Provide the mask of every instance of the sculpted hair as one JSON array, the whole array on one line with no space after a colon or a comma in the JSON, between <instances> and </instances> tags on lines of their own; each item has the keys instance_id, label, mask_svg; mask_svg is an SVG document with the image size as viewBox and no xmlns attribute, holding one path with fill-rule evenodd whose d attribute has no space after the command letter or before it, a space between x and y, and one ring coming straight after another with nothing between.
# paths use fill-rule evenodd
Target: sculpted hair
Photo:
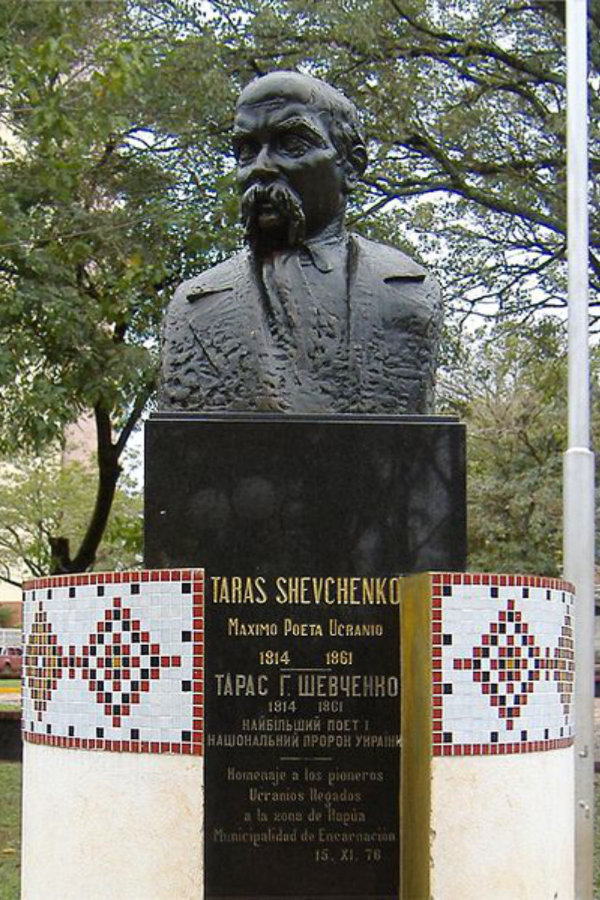
<instances>
[{"instance_id":1,"label":"sculpted hair","mask_svg":"<svg viewBox=\"0 0 600 900\"><path fill-rule=\"evenodd\" d=\"M304 76L311 84L310 104L316 108L325 110L329 114L331 140L338 151L344 158L352 160L356 157L356 151L360 150L366 160L366 145L357 109L353 102L337 89L328 84L310 76Z\"/></svg>"}]
</instances>

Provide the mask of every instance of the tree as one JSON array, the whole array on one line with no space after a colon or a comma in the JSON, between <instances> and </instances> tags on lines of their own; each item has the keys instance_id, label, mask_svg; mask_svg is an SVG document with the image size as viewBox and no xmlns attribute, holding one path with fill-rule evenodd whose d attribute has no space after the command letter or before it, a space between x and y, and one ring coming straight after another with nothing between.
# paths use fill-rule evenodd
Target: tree
<instances>
[{"instance_id":1,"label":"tree","mask_svg":"<svg viewBox=\"0 0 600 900\"><path fill-rule=\"evenodd\" d=\"M80 540L85 532L89 515L89 500L96 474L89 465L77 462L63 463L59 446L53 445L38 457L23 456L3 465L0 474L0 579L18 586L25 577L40 577L52 570L55 535L69 533L75 541ZM95 561L98 568L119 570L141 564L142 501L131 480L125 479L116 491L102 546Z\"/></svg>"},{"instance_id":2,"label":"tree","mask_svg":"<svg viewBox=\"0 0 600 900\"><path fill-rule=\"evenodd\" d=\"M157 332L163 306L186 267L207 255L228 213L227 204L211 203L214 197L189 202L190 184L206 166L218 181L219 165L207 154L191 174L185 167L192 143L190 126L178 142L173 136L180 122L191 116L193 104L183 99L175 115L170 94L181 60L163 37L139 34L124 1L73 4L50 0L32 4L10 0L0 6L1 82L0 205L0 402L7 413L0 423L0 450L39 449L62 433L63 426L91 408L96 422L98 475L96 498L76 548L63 533L50 535L54 549L52 569L55 573L84 570L92 565L108 521L127 441L155 387ZM209 98L219 92L217 78L213 90L197 97L192 118L205 123Z\"/></svg>"},{"instance_id":3,"label":"tree","mask_svg":"<svg viewBox=\"0 0 600 900\"><path fill-rule=\"evenodd\" d=\"M479 333L471 344L457 343L454 357L440 379L440 400L443 410L459 416L466 423L468 436L468 520L470 569L557 575L561 572L562 550L562 454L566 445L566 388L567 366L563 325L555 319L547 318L534 325L500 324ZM596 438L600 433L600 422L594 409L593 428ZM596 374L599 360L596 353L593 363Z\"/></svg>"}]
</instances>

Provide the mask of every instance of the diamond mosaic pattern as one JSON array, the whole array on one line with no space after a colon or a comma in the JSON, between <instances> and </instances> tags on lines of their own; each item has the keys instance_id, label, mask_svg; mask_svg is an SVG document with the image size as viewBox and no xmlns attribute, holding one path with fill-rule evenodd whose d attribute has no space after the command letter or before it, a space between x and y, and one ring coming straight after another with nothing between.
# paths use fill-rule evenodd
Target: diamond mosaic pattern
<instances>
[{"instance_id":1,"label":"diamond mosaic pattern","mask_svg":"<svg viewBox=\"0 0 600 900\"><path fill-rule=\"evenodd\" d=\"M62 675L62 667L63 663L62 648L57 642L56 635L54 635L42 602L40 602L39 607L35 613L31 630L25 641L25 649L23 665L23 676L25 689L29 693L37 721L41 721L42 717Z\"/></svg>"},{"instance_id":2,"label":"diamond mosaic pattern","mask_svg":"<svg viewBox=\"0 0 600 900\"><path fill-rule=\"evenodd\" d=\"M572 708L574 677L573 593L570 585L555 580L521 576L461 575L433 575L432 624L433 682L433 738L435 755L465 755L554 749L572 744L574 734Z\"/></svg>"},{"instance_id":3,"label":"diamond mosaic pattern","mask_svg":"<svg viewBox=\"0 0 600 900\"><path fill-rule=\"evenodd\" d=\"M142 752L200 753L202 749L203 695L203 572L161 570L157 572L124 573L39 579L24 586L24 634L25 652L23 685L24 735L27 740L60 746Z\"/></svg>"}]
</instances>

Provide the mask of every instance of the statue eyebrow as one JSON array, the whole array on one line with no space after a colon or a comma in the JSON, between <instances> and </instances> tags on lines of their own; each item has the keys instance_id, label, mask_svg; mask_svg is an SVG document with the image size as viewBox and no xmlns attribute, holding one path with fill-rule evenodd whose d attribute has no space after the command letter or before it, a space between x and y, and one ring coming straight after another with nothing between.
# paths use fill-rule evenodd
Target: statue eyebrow
<instances>
[{"instance_id":1,"label":"statue eyebrow","mask_svg":"<svg viewBox=\"0 0 600 900\"><path fill-rule=\"evenodd\" d=\"M317 141L320 146L324 146L325 142L322 133L307 120L299 116L294 116L272 124L280 131L297 130L307 132Z\"/></svg>"},{"instance_id":2,"label":"statue eyebrow","mask_svg":"<svg viewBox=\"0 0 600 900\"><path fill-rule=\"evenodd\" d=\"M276 128L278 132L283 132L295 130L307 132L320 147L326 146L326 142L323 137L322 133L309 122L300 116L293 116L270 123L271 127ZM246 129L234 125L233 136L234 143L238 143L248 137L253 138L255 133Z\"/></svg>"}]
</instances>

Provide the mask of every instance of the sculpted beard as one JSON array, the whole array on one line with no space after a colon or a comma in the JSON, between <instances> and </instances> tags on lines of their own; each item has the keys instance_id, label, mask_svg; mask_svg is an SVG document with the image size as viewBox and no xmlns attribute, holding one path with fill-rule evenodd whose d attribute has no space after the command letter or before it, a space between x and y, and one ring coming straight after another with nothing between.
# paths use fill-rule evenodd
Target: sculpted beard
<instances>
[{"instance_id":1,"label":"sculpted beard","mask_svg":"<svg viewBox=\"0 0 600 900\"><path fill-rule=\"evenodd\" d=\"M299 196L288 185L276 184L254 184L244 192L241 202L241 215L247 241L254 250L267 249L274 247L296 247L303 241L305 234L305 217ZM271 230L261 228L258 221L262 206L267 204L281 216L287 228L287 233L278 232L272 235Z\"/></svg>"}]
</instances>

